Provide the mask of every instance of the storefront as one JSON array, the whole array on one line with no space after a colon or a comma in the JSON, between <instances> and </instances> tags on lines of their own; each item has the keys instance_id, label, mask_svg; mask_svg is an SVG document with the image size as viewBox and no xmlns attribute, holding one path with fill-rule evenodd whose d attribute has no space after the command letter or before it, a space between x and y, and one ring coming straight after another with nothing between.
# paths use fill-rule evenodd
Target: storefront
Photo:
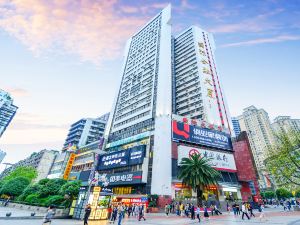
<instances>
[{"instance_id":1,"label":"storefront","mask_svg":"<svg viewBox=\"0 0 300 225\"><path fill-rule=\"evenodd\" d=\"M128 206L138 205L139 206L143 205L145 209L148 207L148 199L147 195L113 195L112 197L112 201L111 201L113 206L115 206L121 203L122 204Z\"/></svg>"},{"instance_id":2,"label":"storefront","mask_svg":"<svg viewBox=\"0 0 300 225\"><path fill-rule=\"evenodd\" d=\"M88 201L89 205L90 203L91 205L92 210L90 215L89 220L100 220L107 219L109 215L108 210L110 206L111 202L111 200L112 190L107 188L103 188L96 186L92 188Z\"/></svg>"}]
</instances>

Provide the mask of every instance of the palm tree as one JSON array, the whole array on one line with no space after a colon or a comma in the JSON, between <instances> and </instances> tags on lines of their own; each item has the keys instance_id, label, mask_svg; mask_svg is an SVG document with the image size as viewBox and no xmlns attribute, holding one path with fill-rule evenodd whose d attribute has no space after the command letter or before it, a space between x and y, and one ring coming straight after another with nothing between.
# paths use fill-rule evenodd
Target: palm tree
<instances>
[{"instance_id":1,"label":"palm tree","mask_svg":"<svg viewBox=\"0 0 300 225\"><path fill-rule=\"evenodd\" d=\"M181 169L179 173L178 178L182 180L183 184L185 184L193 188L194 192L195 190L197 194L197 203L202 206L202 199L203 189L208 186L211 185L217 185L218 183L218 179L221 175L220 172L210 166L209 161L210 163L211 159L202 157L201 156L200 154L195 154L188 158L183 158L180 164Z\"/></svg>"}]
</instances>

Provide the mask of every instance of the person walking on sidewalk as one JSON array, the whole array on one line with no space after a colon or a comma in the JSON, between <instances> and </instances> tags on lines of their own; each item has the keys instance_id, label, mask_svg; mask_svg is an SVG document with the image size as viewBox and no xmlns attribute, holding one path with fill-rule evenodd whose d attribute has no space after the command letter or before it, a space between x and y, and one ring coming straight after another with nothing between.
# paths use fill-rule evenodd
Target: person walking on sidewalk
<instances>
[{"instance_id":1,"label":"person walking on sidewalk","mask_svg":"<svg viewBox=\"0 0 300 225\"><path fill-rule=\"evenodd\" d=\"M43 225L45 224L50 225L52 221L52 219L55 214L54 206L50 205L52 206L49 206L49 207L46 214L44 218Z\"/></svg>"},{"instance_id":2,"label":"person walking on sidewalk","mask_svg":"<svg viewBox=\"0 0 300 225\"><path fill-rule=\"evenodd\" d=\"M170 207L167 203L165 206L165 213L168 218L170 211Z\"/></svg>"},{"instance_id":3,"label":"person walking on sidewalk","mask_svg":"<svg viewBox=\"0 0 300 225\"><path fill-rule=\"evenodd\" d=\"M215 205L214 208L216 215L217 215L221 214L222 216L222 212L218 209L217 205Z\"/></svg>"},{"instance_id":4,"label":"person walking on sidewalk","mask_svg":"<svg viewBox=\"0 0 300 225\"><path fill-rule=\"evenodd\" d=\"M124 213L125 210L122 204L121 203L118 207L118 225L121 225Z\"/></svg>"},{"instance_id":5,"label":"person walking on sidewalk","mask_svg":"<svg viewBox=\"0 0 300 225\"><path fill-rule=\"evenodd\" d=\"M248 208L250 216L251 217L255 217L254 213L253 212L253 208L252 204L249 204Z\"/></svg>"},{"instance_id":6,"label":"person walking on sidewalk","mask_svg":"<svg viewBox=\"0 0 300 225\"><path fill-rule=\"evenodd\" d=\"M144 206L143 205L139 207L139 220L140 222L143 217L144 221L146 220L146 219L144 215Z\"/></svg>"},{"instance_id":7,"label":"person walking on sidewalk","mask_svg":"<svg viewBox=\"0 0 300 225\"><path fill-rule=\"evenodd\" d=\"M87 204L85 208L84 223L84 225L88 225L88 219L91 213L91 205L89 204Z\"/></svg>"},{"instance_id":8,"label":"person walking on sidewalk","mask_svg":"<svg viewBox=\"0 0 300 225\"><path fill-rule=\"evenodd\" d=\"M208 220L209 220L209 215L208 210L206 204L204 207L204 218Z\"/></svg>"},{"instance_id":9,"label":"person walking on sidewalk","mask_svg":"<svg viewBox=\"0 0 300 225\"><path fill-rule=\"evenodd\" d=\"M248 214L247 209L245 202L242 204L242 220L244 220L244 216L245 214L249 221L250 219L250 218Z\"/></svg>"},{"instance_id":10,"label":"person walking on sidewalk","mask_svg":"<svg viewBox=\"0 0 300 225\"><path fill-rule=\"evenodd\" d=\"M196 216L200 224L200 214L201 210L199 204L196 208Z\"/></svg>"},{"instance_id":11,"label":"person walking on sidewalk","mask_svg":"<svg viewBox=\"0 0 300 225\"><path fill-rule=\"evenodd\" d=\"M195 220L195 207L192 203L191 208L191 220Z\"/></svg>"}]
</instances>

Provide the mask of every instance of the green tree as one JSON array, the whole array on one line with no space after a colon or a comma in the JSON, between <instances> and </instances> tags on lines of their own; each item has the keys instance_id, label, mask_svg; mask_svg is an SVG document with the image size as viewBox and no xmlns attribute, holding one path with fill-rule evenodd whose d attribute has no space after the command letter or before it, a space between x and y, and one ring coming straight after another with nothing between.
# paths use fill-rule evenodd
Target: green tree
<instances>
[{"instance_id":1,"label":"green tree","mask_svg":"<svg viewBox=\"0 0 300 225\"><path fill-rule=\"evenodd\" d=\"M59 194L63 196L66 195L70 196L71 199L73 199L78 196L79 190L81 186L81 181L70 181L72 182L68 182L64 184L61 188L59 192Z\"/></svg>"},{"instance_id":2,"label":"green tree","mask_svg":"<svg viewBox=\"0 0 300 225\"><path fill-rule=\"evenodd\" d=\"M209 162L210 164L211 159L204 158L199 154L195 154L188 158L183 158L180 164L180 171L178 176L179 180L180 178L184 184L188 185L194 189L196 191L197 195L197 202L202 205L202 197L204 188L211 185L217 185L218 183L218 179L221 177L220 172L210 166Z\"/></svg>"},{"instance_id":3,"label":"green tree","mask_svg":"<svg viewBox=\"0 0 300 225\"><path fill-rule=\"evenodd\" d=\"M44 185L41 185L41 187L38 192L39 196L42 198L47 197L51 195L58 195L59 192L61 188L67 181L62 179L56 178L58 179L51 179L47 181L49 182L44 182Z\"/></svg>"},{"instance_id":4,"label":"green tree","mask_svg":"<svg viewBox=\"0 0 300 225\"><path fill-rule=\"evenodd\" d=\"M272 191L264 191L266 192L261 192L261 196L265 199L270 199L275 197L275 193Z\"/></svg>"},{"instance_id":5,"label":"green tree","mask_svg":"<svg viewBox=\"0 0 300 225\"><path fill-rule=\"evenodd\" d=\"M10 180L6 182L0 190L1 194L5 194L11 196L16 197L20 195L21 195L24 190L30 183L30 182L27 178L21 177L17 177L15 178Z\"/></svg>"},{"instance_id":6,"label":"green tree","mask_svg":"<svg viewBox=\"0 0 300 225\"><path fill-rule=\"evenodd\" d=\"M267 169L275 180L277 186L281 187L285 187L291 189L291 187L300 186L300 132L289 131L291 132L285 132L277 134L276 139L276 143L272 146L270 146L266 160L264 162Z\"/></svg>"},{"instance_id":7,"label":"green tree","mask_svg":"<svg viewBox=\"0 0 300 225\"><path fill-rule=\"evenodd\" d=\"M38 193L39 189L40 191L41 185L37 184L34 184L32 185L27 186L20 196L19 196L17 200L20 201L24 201L29 195Z\"/></svg>"},{"instance_id":8,"label":"green tree","mask_svg":"<svg viewBox=\"0 0 300 225\"><path fill-rule=\"evenodd\" d=\"M276 190L276 194L279 199L284 198L288 198L292 197L292 196L291 192L284 188L280 188Z\"/></svg>"},{"instance_id":9,"label":"green tree","mask_svg":"<svg viewBox=\"0 0 300 225\"><path fill-rule=\"evenodd\" d=\"M8 181L18 177L21 177L26 178L30 182L37 177L38 174L35 168L31 167L24 167L20 166L22 167L18 167L12 171L5 177L4 176L3 181Z\"/></svg>"}]
</instances>

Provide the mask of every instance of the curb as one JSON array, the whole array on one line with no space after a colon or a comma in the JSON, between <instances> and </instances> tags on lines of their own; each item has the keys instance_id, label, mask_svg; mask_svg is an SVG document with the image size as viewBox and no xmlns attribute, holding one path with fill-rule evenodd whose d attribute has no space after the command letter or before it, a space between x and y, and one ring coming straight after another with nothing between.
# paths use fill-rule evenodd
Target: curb
<instances>
[{"instance_id":1,"label":"curb","mask_svg":"<svg viewBox=\"0 0 300 225\"><path fill-rule=\"evenodd\" d=\"M0 217L0 220L24 220L28 219L29 220L38 219L42 219L45 217L43 216L23 216L19 217ZM54 217L51 219L72 219L68 216L60 216L58 217Z\"/></svg>"}]
</instances>

